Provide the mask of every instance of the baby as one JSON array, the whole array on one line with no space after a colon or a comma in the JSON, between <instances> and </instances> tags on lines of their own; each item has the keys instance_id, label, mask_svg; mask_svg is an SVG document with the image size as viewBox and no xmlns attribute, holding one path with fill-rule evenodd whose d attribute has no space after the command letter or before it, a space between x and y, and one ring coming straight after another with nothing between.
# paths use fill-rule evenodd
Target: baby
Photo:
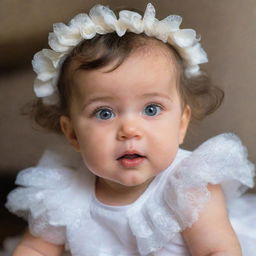
<instances>
[{"instance_id":1,"label":"baby","mask_svg":"<svg viewBox=\"0 0 256 256\"><path fill-rule=\"evenodd\" d=\"M218 108L223 98L222 90L211 84L207 76L199 69L199 64L207 62L207 57L192 29L180 29L181 17L172 15L161 21L156 20L154 7L149 3L143 17L135 12L124 10L119 12L119 20L109 8L99 5L92 8L89 15L81 14L72 19L68 26L60 23L54 25L54 32L49 34L49 44L53 50L45 49L35 55L33 65L37 77L34 87L38 98L32 110L35 120L43 127L65 135L66 139L81 156L81 164L75 168L63 163L48 152L44 159L44 164L21 172L18 176L16 183L24 187L15 189L8 197L7 206L9 210L29 220L29 230L15 250L14 256L62 255L64 248L74 256L129 256L134 255L179 256L238 256L243 255L240 244L245 234L236 234L231 224L240 220L230 215L239 205L232 206L231 199L253 186L254 167L247 159L246 151L234 134L223 134L209 140L193 152L186 151L179 148L183 142L191 120L201 119ZM249 243L256 243L256 235L242 245L244 255L249 256ZM242 196L238 201L256 204L255 197ZM59 154L59 158L66 159L66 155Z\"/></svg>"}]
</instances>

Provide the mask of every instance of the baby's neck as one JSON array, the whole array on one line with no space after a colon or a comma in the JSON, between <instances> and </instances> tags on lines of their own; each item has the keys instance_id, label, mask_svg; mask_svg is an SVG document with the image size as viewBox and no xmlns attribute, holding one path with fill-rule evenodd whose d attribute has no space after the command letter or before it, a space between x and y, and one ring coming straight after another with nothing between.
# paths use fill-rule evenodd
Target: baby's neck
<instances>
[{"instance_id":1,"label":"baby's neck","mask_svg":"<svg viewBox=\"0 0 256 256\"><path fill-rule=\"evenodd\" d=\"M142 184L138 186L124 186L120 184L109 181L107 181L99 177L96 178L95 190L95 194L97 199L101 202L107 205L118 206L122 206L131 204L137 200L143 193L147 188L153 179L151 179Z\"/></svg>"}]
</instances>

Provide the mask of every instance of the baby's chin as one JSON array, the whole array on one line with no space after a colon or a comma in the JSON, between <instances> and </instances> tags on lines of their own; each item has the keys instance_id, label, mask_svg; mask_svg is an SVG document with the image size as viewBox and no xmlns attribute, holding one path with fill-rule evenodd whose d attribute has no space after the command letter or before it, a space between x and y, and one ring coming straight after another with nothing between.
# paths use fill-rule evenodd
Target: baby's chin
<instances>
[{"instance_id":1,"label":"baby's chin","mask_svg":"<svg viewBox=\"0 0 256 256\"><path fill-rule=\"evenodd\" d=\"M148 186L152 181L155 177L156 176L146 177L148 178L143 177L133 176L133 177L118 179L120 180L114 180L111 182L115 182L117 186L129 189L142 189Z\"/></svg>"}]
</instances>

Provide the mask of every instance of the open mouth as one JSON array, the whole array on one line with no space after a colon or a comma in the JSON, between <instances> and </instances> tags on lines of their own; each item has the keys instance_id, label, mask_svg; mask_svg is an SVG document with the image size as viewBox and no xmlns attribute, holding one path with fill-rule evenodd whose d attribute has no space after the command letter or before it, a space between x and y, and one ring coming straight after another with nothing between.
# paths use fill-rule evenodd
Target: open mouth
<instances>
[{"instance_id":1,"label":"open mouth","mask_svg":"<svg viewBox=\"0 0 256 256\"><path fill-rule=\"evenodd\" d=\"M144 156L137 154L124 154L124 155L118 158L117 160L124 159L132 159L144 157Z\"/></svg>"},{"instance_id":2,"label":"open mouth","mask_svg":"<svg viewBox=\"0 0 256 256\"><path fill-rule=\"evenodd\" d=\"M138 154L134 153L136 154L125 154L121 156L118 158L117 159L122 166L126 168L130 168L139 166L144 160L145 158L145 156Z\"/></svg>"}]
</instances>

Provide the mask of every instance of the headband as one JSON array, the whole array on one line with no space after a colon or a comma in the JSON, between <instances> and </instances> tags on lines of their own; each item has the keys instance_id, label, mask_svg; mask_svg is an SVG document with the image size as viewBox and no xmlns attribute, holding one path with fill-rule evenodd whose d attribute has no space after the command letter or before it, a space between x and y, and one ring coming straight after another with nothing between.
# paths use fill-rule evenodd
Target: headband
<instances>
[{"instance_id":1,"label":"headband","mask_svg":"<svg viewBox=\"0 0 256 256\"><path fill-rule=\"evenodd\" d=\"M154 37L173 46L184 61L185 73L186 77L193 77L201 74L199 64L208 62L207 55L199 43L200 39L197 36L195 30L191 29L179 29L183 17L176 15L170 15L162 20L155 19L155 7L150 3L148 3L143 18L139 13L131 11L125 10L120 11L118 19L112 10L105 6L101 5L97 5L92 8L88 14L82 13L77 15L66 25L62 23L57 23L53 24L53 32L49 33L48 42L51 49L43 49L35 54L32 61L33 70L38 74L34 82L34 91L36 96L43 99L44 104L52 105L58 103L58 97L57 84L61 66L63 62L72 50L75 47L83 40L92 39L97 34L103 35L115 31L120 38L127 32L132 32L138 34L144 33L150 37Z\"/></svg>"}]
</instances>

